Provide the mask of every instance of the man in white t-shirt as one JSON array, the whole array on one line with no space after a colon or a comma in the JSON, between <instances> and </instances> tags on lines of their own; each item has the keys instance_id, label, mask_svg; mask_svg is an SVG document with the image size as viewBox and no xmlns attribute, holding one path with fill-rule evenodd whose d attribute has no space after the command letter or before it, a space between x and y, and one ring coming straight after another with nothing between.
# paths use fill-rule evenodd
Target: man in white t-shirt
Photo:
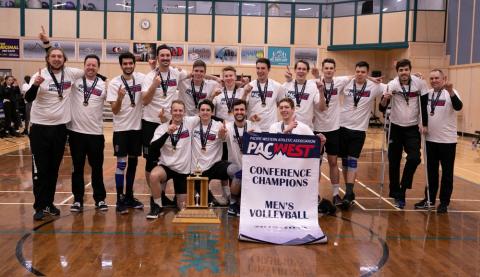
<instances>
[{"instance_id":1,"label":"man in white t-shirt","mask_svg":"<svg viewBox=\"0 0 480 277\"><path fill-rule=\"evenodd\" d=\"M431 204L427 201L427 191L425 188L425 198L420 202L415 204L415 209L427 209L431 206L434 206L439 186L439 164L441 165L442 171L440 193L439 197L440 203L437 209L437 213L447 213L453 189L454 165L456 152L457 136L457 116L456 112L462 110L463 104L459 97L458 92L454 89L452 84L447 81L447 78L440 69L435 69L430 72L430 84L432 88L428 93L428 105L427 109L429 113L428 130L426 137L426 144L429 192Z\"/></svg>"},{"instance_id":2,"label":"man in white t-shirt","mask_svg":"<svg viewBox=\"0 0 480 277\"><path fill-rule=\"evenodd\" d=\"M228 161L230 164L227 169L228 170L228 174L232 180L231 187L231 194L230 205L227 211L229 215L235 216L239 216L240 212L240 199L242 170L243 142L243 135L247 132L259 132L260 130L256 124L246 119L246 113L247 105L245 101L241 99L234 99L234 101L231 108L233 113L234 121L229 121L223 125L219 132L219 135L222 140L226 141L228 152Z\"/></svg>"},{"instance_id":3,"label":"man in white t-shirt","mask_svg":"<svg viewBox=\"0 0 480 277\"><path fill-rule=\"evenodd\" d=\"M178 86L179 96L178 94L179 99L185 103L186 111L186 116L193 116L198 114L198 107L199 103L205 99L211 100L217 95L216 92L219 87L219 83L212 78L217 78L206 74L207 66L205 62L201 60L196 60L192 66L192 74L191 78L185 78L180 81Z\"/></svg>"},{"instance_id":4,"label":"man in white t-shirt","mask_svg":"<svg viewBox=\"0 0 480 277\"><path fill-rule=\"evenodd\" d=\"M248 105L248 117L256 116L259 120L258 125L263 132L268 132L271 125L277 121L277 102L285 97L285 89L277 82L267 77L271 68L270 60L265 58L259 58L256 62L256 66L257 80L252 81L244 87L244 92L243 99L247 101Z\"/></svg>"},{"instance_id":5,"label":"man in white t-shirt","mask_svg":"<svg viewBox=\"0 0 480 277\"><path fill-rule=\"evenodd\" d=\"M34 206L35 211L34 220L43 220L46 213L52 215L60 215L60 210L53 204L59 167L63 157L67 134L66 124L71 120L70 101L71 90L73 82L84 75L83 70L64 66L67 59L62 48L50 48L47 52L46 58L47 66L33 75L30 83L30 87L26 93L25 98L27 102L32 102L30 137L30 146L32 153L33 167L32 165L33 192L35 197Z\"/></svg>"},{"instance_id":6,"label":"man in white t-shirt","mask_svg":"<svg viewBox=\"0 0 480 277\"><path fill-rule=\"evenodd\" d=\"M340 97L343 93L345 86L352 80L352 76L344 76L334 77L336 66L335 59L327 58L322 61L322 68L321 68L323 75L323 88L319 94L324 96L326 105L326 109L322 110L316 107L314 110L314 134L322 133L326 138L325 149L329 166L329 175L332 186L333 201L333 205L340 206L344 204L339 194L340 175L337 163L337 158L339 153L340 137L340 112L341 110Z\"/></svg>"},{"instance_id":7,"label":"man in white t-shirt","mask_svg":"<svg viewBox=\"0 0 480 277\"><path fill-rule=\"evenodd\" d=\"M293 100L296 106L295 111L296 119L313 129L313 115L316 104L317 108L322 110L326 108L325 99L324 97L319 97L318 89L315 80L307 80L307 75L310 71L310 67L309 63L303 60L296 61L294 68L295 70L295 79L291 81L284 83L283 86L286 92L286 96Z\"/></svg>"},{"instance_id":8,"label":"man in white t-shirt","mask_svg":"<svg viewBox=\"0 0 480 277\"><path fill-rule=\"evenodd\" d=\"M231 122L235 120L233 108L234 103L236 99L242 99L243 93L243 88L240 88L236 83L237 76L235 67L228 66L222 69L222 77L224 85L221 89L219 94L212 100L215 106L215 116L224 120Z\"/></svg>"},{"instance_id":9,"label":"man in white t-shirt","mask_svg":"<svg viewBox=\"0 0 480 277\"><path fill-rule=\"evenodd\" d=\"M116 211L121 214L128 214L128 208L135 208L139 209L143 208L143 204L134 197L133 192L133 186L138 162L138 158L141 154L142 140L141 124L142 114L142 84L146 75L135 71L135 57L131 52L123 53L119 57L119 62L123 74L114 78L109 83L107 97L107 101L111 104L113 115L113 138L114 154L117 158L115 177L117 196ZM124 194L124 182L126 185Z\"/></svg>"},{"instance_id":10,"label":"man in white t-shirt","mask_svg":"<svg viewBox=\"0 0 480 277\"><path fill-rule=\"evenodd\" d=\"M200 120L198 116L185 117L185 104L180 100L173 100L171 107L171 120L167 123L160 125L156 130L150 146L149 152L153 158L158 159L158 165L151 171L150 180L152 197L150 205L151 209L146 219L156 219L162 211L163 206L162 199L162 184L173 178L175 192L177 201L177 207L181 209L183 205L186 201L187 185L186 179L190 173L192 154L192 136L193 126L197 125Z\"/></svg>"},{"instance_id":11,"label":"man in white t-shirt","mask_svg":"<svg viewBox=\"0 0 480 277\"><path fill-rule=\"evenodd\" d=\"M71 121L66 125L69 132L69 145L72 158L73 167L72 174L72 192L74 196L74 202L69 209L73 212L81 212L83 209L83 201L85 188L84 173L85 162L87 157L91 170L91 183L93 190L93 196L95 203L95 208L104 211L109 210L105 202L106 194L103 178L104 146L103 123L103 108L107 93L105 84L103 80L97 76L100 65L100 58L93 54L86 56L84 60L84 67L85 75L81 78L75 81L72 87L71 100Z\"/></svg>"},{"instance_id":12,"label":"man in white t-shirt","mask_svg":"<svg viewBox=\"0 0 480 277\"><path fill-rule=\"evenodd\" d=\"M270 128L269 132L272 133L295 134L298 135L315 135L308 125L305 124L300 121L296 120L295 108L295 104L291 98L286 97L278 102L278 110L282 120L273 124ZM319 196L318 209L320 213L335 214L336 208L327 199L323 199ZM325 142L325 138L322 134L318 134L321 141L320 149L322 149Z\"/></svg>"},{"instance_id":13,"label":"man in white t-shirt","mask_svg":"<svg viewBox=\"0 0 480 277\"><path fill-rule=\"evenodd\" d=\"M342 163L343 173L346 184L346 193L343 199L343 208L348 209L353 203L355 196L353 189L356 176L358 158L359 158L364 144L373 102L375 98L383 94L386 86L382 84L377 84L367 79L369 71L369 63L362 61L355 64L355 78L348 83L344 89L344 98L342 110L340 116L340 147L339 155L342 159Z\"/></svg>"},{"instance_id":14,"label":"man in white t-shirt","mask_svg":"<svg viewBox=\"0 0 480 277\"><path fill-rule=\"evenodd\" d=\"M159 114L162 109L166 116L170 118L170 109L172 101L178 98L177 88L178 88L181 80L187 78L187 72L183 70L181 71L171 67L172 49L163 43L156 48L157 60L157 67L146 75L142 87L142 100L144 107L142 121L142 133L143 155L146 160L145 165L145 177L149 186L150 174L151 170L155 167L156 163L154 159L150 158L148 150L153 136L156 129L160 124ZM172 205L173 203L167 198L164 192L162 196L164 205Z\"/></svg>"},{"instance_id":15,"label":"man in white t-shirt","mask_svg":"<svg viewBox=\"0 0 480 277\"><path fill-rule=\"evenodd\" d=\"M406 190L411 189L414 175L417 167L421 163L420 154L421 139L419 127L420 123L419 117L423 116L421 129L426 131L428 121L426 109L428 99L426 83L422 80L411 74L412 63L407 59L401 59L396 64L397 77L392 80L388 83L388 90L383 94L380 106L380 110L386 110L390 102L392 103L390 118L391 125L390 130L390 140L388 144L389 176L390 189L389 196L394 198L396 207L403 209L405 205ZM400 178L400 165L404 149L407 154L406 161L401 179ZM420 97L421 107L419 107L418 97Z\"/></svg>"}]
</instances>

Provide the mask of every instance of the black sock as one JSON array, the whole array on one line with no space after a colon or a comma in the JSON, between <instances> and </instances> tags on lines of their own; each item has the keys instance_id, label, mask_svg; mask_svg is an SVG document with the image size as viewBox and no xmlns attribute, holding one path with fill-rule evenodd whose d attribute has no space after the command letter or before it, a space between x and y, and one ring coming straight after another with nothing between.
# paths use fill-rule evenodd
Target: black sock
<instances>
[{"instance_id":1,"label":"black sock","mask_svg":"<svg viewBox=\"0 0 480 277\"><path fill-rule=\"evenodd\" d=\"M353 194L353 190L354 184L352 183L346 183L346 194Z\"/></svg>"},{"instance_id":2,"label":"black sock","mask_svg":"<svg viewBox=\"0 0 480 277\"><path fill-rule=\"evenodd\" d=\"M133 197L133 186L135 178L136 173L136 169L138 161L138 157L129 157L128 160L126 176L126 197Z\"/></svg>"}]
</instances>

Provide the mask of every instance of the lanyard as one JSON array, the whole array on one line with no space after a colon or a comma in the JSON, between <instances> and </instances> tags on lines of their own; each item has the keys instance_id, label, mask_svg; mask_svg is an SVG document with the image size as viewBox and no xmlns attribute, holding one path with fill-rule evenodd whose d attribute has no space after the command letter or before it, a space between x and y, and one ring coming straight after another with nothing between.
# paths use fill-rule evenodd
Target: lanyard
<instances>
[{"instance_id":1,"label":"lanyard","mask_svg":"<svg viewBox=\"0 0 480 277\"><path fill-rule=\"evenodd\" d=\"M354 81L353 86L353 93L354 103L354 107L357 107L360 100L363 94L367 84L367 82L364 83L360 91L361 92L357 92L356 84Z\"/></svg>"},{"instance_id":2,"label":"lanyard","mask_svg":"<svg viewBox=\"0 0 480 277\"><path fill-rule=\"evenodd\" d=\"M239 132L237 127L234 121L233 127L234 125L235 137L235 138L238 144L241 151L242 153L242 142L243 136L247 130L247 125L246 121L243 128L243 132L241 137L239 134Z\"/></svg>"},{"instance_id":3,"label":"lanyard","mask_svg":"<svg viewBox=\"0 0 480 277\"><path fill-rule=\"evenodd\" d=\"M432 92L432 98L430 100L431 110L430 115L432 116L434 115L436 106L438 102L439 98L442 93L442 91L441 89L438 93L437 91L437 95L435 99L434 98L435 91Z\"/></svg>"},{"instance_id":4,"label":"lanyard","mask_svg":"<svg viewBox=\"0 0 480 277\"><path fill-rule=\"evenodd\" d=\"M233 105L237 88L236 86L235 86L232 93L232 98L228 98L228 94L227 89L228 88L224 87L224 95L228 111L228 113L232 113L233 109Z\"/></svg>"},{"instance_id":5,"label":"lanyard","mask_svg":"<svg viewBox=\"0 0 480 277\"><path fill-rule=\"evenodd\" d=\"M257 88L259 92L259 95L261 99L262 105L262 107L266 107L266 98L268 86L268 78L265 84L263 92L260 85L260 83L257 79Z\"/></svg>"},{"instance_id":6,"label":"lanyard","mask_svg":"<svg viewBox=\"0 0 480 277\"><path fill-rule=\"evenodd\" d=\"M135 107L135 100L134 95L131 89L126 80L122 74L121 79L126 89L130 99L131 103L131 107ZM132 80L133 82L132 87L136 86L135 85L135 79L133 75L132 76Z\"/></svg>"},{"instance_id":7,"label":"lanyard","mask_svg":"<svg viewBox=\"0 0 480 277\"><path fill-rule=\"evenodd\" d=\"M167 94L168 87L170 79L170 70L168 71L167 78L168 79L164 80L160 71L158 69L157 71L157 75L160 76L161 80L161 85L163 92L163 98L166 98Z\"/></svg>"},{"instance_id":8,"label":"lanyard","mask_svg":"<svg viewBox=\"0 0 480 277\"><path fill-rule=\"evenodd\" d=\"M298 85L296 80L295 79L294 86L295 94L296 106L299 107L300 107L301 101L304 94L304 93L306 86L307 81L305 79L305 83L304 83L300 92L299 94L298 89Z\"/></svg>"},{"instance_id":9,"label":"lanyard","mask_svg":"<svg viewBox=\"0 0 480 277\"><path fill-rule=\"evenodd\" d=\"M195 104L195 108L199 108L198 107L199 100L203 90L204 85L204 81L203 80L197 93L195 90L195 88L193 80L191 82L191 86L192 96Z\"/></svg>"},{"instance_id":10,"label":"lanyard","mask_svg":"<svg viewBox=\"0 0 480 277\"><path fill-rule=\"evenodd\" d=\"M61 78L60 85L57 80L54 73L53 72L50 67L48 67L48 71L51 76L51 77L55 84L58 94L58 96L60 100L63 99L64 80L64 69L62 68L61 74Z\"/></svg>"},{"instance_id":11,"label":"lanyard","mask_svg":"<svg viewBox=\"0 0 480 277\"><path fill-rule=\"evenodd\" d=\"M326 101L326 106L328 107L331 99L334 87L334 81L332 80L330 87L328 90L325 81L326 80L323 80L324 86L324 93Z\"/></svg>"},{"instance_id":12,"label":"lanyard","mask_svg":"<svg viewBox=\"0 0 480 277\"><path fill-rule=\"evenodd\" d=\"M411 77L408 82L408 91L405 90L404 86L400 83L400 86L402 90L402 94L408 106L409 104L409 98L411 90L411 81L412 83ZM400 80L398 81L400 82Z\"/></svg>"},{"instance_id":13,"label":"lanyard","mask_svg":"<svg viewBox=\"0 0 480 277\"><path fill-rule=\"evenodd\" d=\"M203 125L200 121L200 135L202 150L205 151L206 151L206 147L208 140L208 138L212 124L212 120L211 119L208 125L207 129L205 133L203 131Z\"/></svg>"},{"instance_id":14,"label":"lanyard","mask_svg":"<svg viewBox=\"0 0 480 277\"><path fill-rule=\"evenodd\" d=\"M93 91L94 90L99 78L97 76L95 79L90 89L88 89L86 81L86 77L84 76L83 75L82 82L83 80L83 85L84 99L83 104L84 106L88 106L88 102L90 98Z\"/></svg>"},{"instance_id":15,"label":"lanyard","mask_svg":"<svg viewBox=\"0 0 480 277\"><path fill-rule=\"evenodd\" d=\"M176 147L180 138L181 132L182 134L183 124L183 120L179 127L176 134L170 134L171 143L174 151L175 149L176 151ZM170 124L172 124L172 121L170 121Z\"/></svg>"}]
</instances>

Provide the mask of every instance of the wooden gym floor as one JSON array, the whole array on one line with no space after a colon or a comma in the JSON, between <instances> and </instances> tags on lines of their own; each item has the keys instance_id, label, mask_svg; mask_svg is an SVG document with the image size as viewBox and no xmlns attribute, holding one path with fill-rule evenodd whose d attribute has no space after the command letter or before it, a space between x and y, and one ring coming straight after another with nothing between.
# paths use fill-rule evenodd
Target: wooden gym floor
<instances>
[{"instance_id":1,"label":"wooden gym floor","mask_svg":"<svg viewBox=\"0 0 480 277\"><path fill-rule=\"evenodd\" d=\"M60 171L55 202L62 211L61 216L40 222L33 222L31 171L31 157L27 138L2 139L0 145L0 276L30 276L35 275L58 276L299 276L480 276L480 152L471 149L471 139L462 139L458 143L453 197L448 214L437 215L434 211L415 211L412 205L423 197L424 179L423 163L417 170L412 191L408 191L406 209L402 211L394 209L392 199L388 199L388 180L382 192L380 182L382 133L380 129L370 129L359 164L358 181L356 185L357 204L348 212L337 212L336 216L319 217L320 226L330 239L327 245L279 246L241 242L237 240L239 219L226 216L226 208L216 209L222 220L221 225L187 225L171 224L174 210L168 210L156 221L146 221L145 216L149 209L132 211L127 215L116 215L114 208L115 200L114 170L115 162L112 154L111 127L105 127L106 138L104 177L108 193L107 200L111 210L104 213L94 211L91 186L87 184L84 213L72 215L68 209L73 199L70 186L71 161L67 147ZM140 159L135 187L136 196L146 204L150 202L143 175L144 160ZM324 161L321 193L330 199L331 192L328 178L328 166ZM89 169L85 180L89 182Z\"/></svg>"}]
</instances>

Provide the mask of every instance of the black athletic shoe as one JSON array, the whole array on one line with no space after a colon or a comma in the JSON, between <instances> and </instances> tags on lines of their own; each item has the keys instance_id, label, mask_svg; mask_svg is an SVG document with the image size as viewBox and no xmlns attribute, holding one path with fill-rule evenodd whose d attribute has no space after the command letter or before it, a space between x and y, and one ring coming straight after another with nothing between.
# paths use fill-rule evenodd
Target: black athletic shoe
<instances>
[{"instance_id":1,"label":"black athletic shoe","mask_svg":"<svg viewBox=\"0 0 480 277\"><path fill-rule=\"evenodd\" d=\"M334 215L336 211L336 207L330 201L326 199L322 199L318 204L318 213L320 213L330 215Z\"/></svg>"},{"instance_id":2,"label":"black athletic shoe","mask_svg":"<svg viewBox=\"0 0 480 277\"><path fill-rule=\"evenodd\" d=\"M333 195L332 203L333 201L333 205L337 206L341 206L343 205L343 201L339 195L338 194L334 196Z\"/></svg>"},{"instance_id":3,"label":"black athletic shoe","mask_svg":"<svg viewBox=\"0 0 480 277\"><path fill-rule=\"evenodd\" d=\"M117 199L116 208L116 212L120 214L126 214L128 213L128 209L124 202L125 202L125 199L123 195L122 195L118 201Z\"/></svg>"},{"instance_id":4,"label":"black athletic shoe","mask_svg":"<svg viewBox=\"0 0 480 277\"><path fill-rule=\"evenodd\" d=\"M59 216L60 214L60 210L57 208L52 204L52 205L46 207L43 211L45 213L55 216Z\"/></svg>"},{"instance_id":5,"label":"black athletic shoe","mask_svg":"<svg viewBox=\"0 0 480 277\"><path fill-rule=\"evenodd\" d=\"M238 216L236 217L240 216L240 207L239 203L233 203L231 204L230 204L228 209L227 211L228 215L233 216Z\"/></svg>"},{"instance_id":6,"label":"black athletic shoe","mask_svg":"<svg viewBox=\"0 0 480 277\"><path fill-rule=\"evenodd\" d=\"M162 194L161 197L163 207L176 207L176 197L175 195L174 200L170 200L165 194Z\"/></svg>"},{"instance_id":7,"label":"black athletic shoe","mask_svg":"<svg viewBox=\"0 0 480 277\"><path fill-rule=\"evenodd\" d=\"M126 197L124 200L124 204L127 208L142 209L143 209L144 205L144 204L137 199L133 197Z\"/></svg>"},{"instance_id":8,"label":"black athletic shoe","mask_svg":"<svg viewBox=\"0 0 480 277\"><path fill-rule=\"evenodd\" d=\"M108 211L108 205L104 202L106 201L100 201L96 203L95 204L95 209L102 211Z\"/></svg>"},{"instance_id":9,"label":"black athletic shoe","mask_svg":"<svg viewBox=\"0 0 480 277\"><path fill-rule=\"evenodd\" d=\"M33 216L33 219L36 221L40 221L44 219L45 215L43 210L41 209L36 211L35 212Z\"/></svg>"},{"instance_id":10,"label":"black athletic shoe","mask_svg":"<svg viewBox=\"0 0 480 277\"><path fill-rule=\"evenodd\" d=\"M150 212L147 214L146 218L149 219L157 219L159 215L162 211L162 207L161 207L157 204L156 203L152 203L150 208Z\"/></svg>"},{"instance_id":11,"label":"black athletic shoe","mask_svg":"<svg viewBox=\"0 0 480 277\"><path fill-rule=\"evenodd\" d=\"M79 213L83 211L83 205L79 202L74 202L70 207L70 211L73 212L77 212Z\"/></svg>"},{"instance_id":12,"label":"black athletic shoe","mask_svg":"<svg viewBox=\"0 0 480 277\"><path fill-rule=\"evenodd\" d=\"M395 199L394 202L395 200L394 205L395 207L400 209L404 209L405 205L406 205L405 200L401 199Z\"/></svg>"},{"instance_id":13,"label":"black athletic shoe","mask_svg":"<svg viewBox=\"0 0 480 277\"><path fill-rule=\"evenodd\" d=\"M422 210L426 210L435 208L435 205L427 200L428 199L423 199L423 200L419 202L414 204L414 208L417 209Z\"/></svg>"},{"instance_id":14,"label":"black athletic shoe","mask_svg":"<svg viewBox=\"0 0 480 277\"><path fill-rule=\"evenodd\" d=\"M442 213L447 213L448 211L448 206L444 204L440 204L437 208L437 213L441 214Z\"/></svg>"},{"instance_id":15,"label":"black athletic shoe","mask_svg":"<svg viewBox=\"0 0 480 277\"><path fill-rule=\"evenodd\" d=\"M352 206L354 205L355 195L354 193L348 193L344 195L342 209L347 210Z\"/></svg>"}]
</instances>

